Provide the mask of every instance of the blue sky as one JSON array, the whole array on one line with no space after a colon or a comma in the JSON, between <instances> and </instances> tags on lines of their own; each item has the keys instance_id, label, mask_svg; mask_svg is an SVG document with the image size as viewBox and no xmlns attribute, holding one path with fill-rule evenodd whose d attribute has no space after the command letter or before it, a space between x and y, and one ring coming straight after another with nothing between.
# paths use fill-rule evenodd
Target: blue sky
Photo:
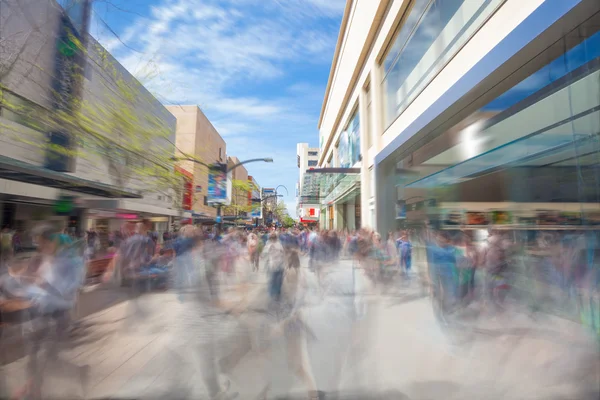
<instances>
[{"instance_id":1,"label":"blue sky","mask_svg":"<svg viewBox=\"0 0 600 400\"><path fill-rule=\"evenodd\" d=\"M253 163L248 165L249 172L263 187L286 186L290 195L283 198L291 215L295 215L295 186L299 173L296 163L296 142L307 142L313 146L318 146L318 120L344 6L344 0L96 0L92 17L91 32L128 70L136 76L165 104L198 104L227 142L227 153L242 160L259 157L274 157L274 164Z\"/></svg>"}]
</instances>

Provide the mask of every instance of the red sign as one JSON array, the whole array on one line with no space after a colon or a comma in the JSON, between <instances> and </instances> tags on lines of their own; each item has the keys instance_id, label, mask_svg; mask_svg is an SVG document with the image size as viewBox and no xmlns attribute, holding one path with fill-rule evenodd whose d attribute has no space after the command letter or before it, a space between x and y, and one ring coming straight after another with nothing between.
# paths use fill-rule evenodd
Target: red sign
<instances>
[{"instance_id":1,"label":"red sign","mask_svg":"<svg viewBox=\"0 0 600 400\"><path fill-rule=\"evenodd\" d=\"M188 179L185 179L183 187L183 197L182 206L184 210L191 210L192 208L193 193L192 192L192 181Z\"/></svg>"},{"instance_id":2,"label":"red sign","mask_svg":"<svg viewBox=\"0 0 600 400\"><path fill-rule=\"evenodd\" d=\"M133 220L138 219L138 215L137 214L133 214L119 213L120 214L116 214L116 217L120 219Z\"/></svg>"}]
</instances>

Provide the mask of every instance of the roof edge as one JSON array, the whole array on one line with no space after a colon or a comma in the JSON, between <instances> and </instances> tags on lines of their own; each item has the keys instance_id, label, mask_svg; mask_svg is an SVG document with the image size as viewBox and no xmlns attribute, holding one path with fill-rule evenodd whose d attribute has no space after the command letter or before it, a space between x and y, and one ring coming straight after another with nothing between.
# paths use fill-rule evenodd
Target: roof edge
<instances>
[{"instance_id":1,"label":"roof edge","mask_svg":"<svg viewBox=\"0 0 600 400\"><path fill-rule=\"evenodd\" d=\"M318 129L320 129L322 123L330 92L338 61L342 45L344 41L345 37L346 28L348 24L350 13L354 0L347 0L339 32L335 50L327 84L319 118Z\"/></svg>"}]
</instances>

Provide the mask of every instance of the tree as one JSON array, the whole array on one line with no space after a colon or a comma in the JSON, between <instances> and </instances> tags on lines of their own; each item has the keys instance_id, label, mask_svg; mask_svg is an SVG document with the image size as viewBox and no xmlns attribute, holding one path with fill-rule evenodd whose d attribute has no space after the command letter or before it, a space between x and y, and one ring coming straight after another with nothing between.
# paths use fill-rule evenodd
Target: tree
<instances>
[{"instance_id":1,"label":"tree","mask_svg":"<svg viewBox=\"0 0 600 400\"><path fill-rule=\"evenodd\" d=\"M239 216L252 211L252 204L248 204L248 193L256 189L256 187L253 182L233 179L232 182L232 196L231 194L232 201L230 205L223 207L224 215L230 215Z\"/></svg>"},{"instance_id":2,"label":"tree","mask_svg":"<svg viewBox=\"0 0 600 400\"><path fill-rule=\"evenodd\" d=\"M284 227L287 228L293 227L295 224L295 222L293 218L288 215L285 215L282 220L281 222Z\"/></svg>"}]
</instances>

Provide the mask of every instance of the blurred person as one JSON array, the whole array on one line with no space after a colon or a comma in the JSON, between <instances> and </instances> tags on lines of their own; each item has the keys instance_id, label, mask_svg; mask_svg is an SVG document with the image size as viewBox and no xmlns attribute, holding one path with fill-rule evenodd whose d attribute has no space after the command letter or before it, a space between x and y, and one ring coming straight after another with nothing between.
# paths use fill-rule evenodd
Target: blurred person
<instances>
[{"instance_id":1,"label":"blurred person","mask_svg":"<svg viewBox=\"0 0 600 400\"><path fill-rule=\"evenodd\" d=\"M272 298L277 299L280 297L280 292L285 264L285 254L284 249L278 238L277 233L271 233L268 241L263 251L263 256L265 260L265 269L269 275L269 293Z\"/></svg>"},{"instance_id":2,"label":"blurred person","mask_svg":"<svg viewBox=\"0 0 600 400\"><path fill-rule=\"evenodd\" d=\"M258 236L253 232L248 233L247 243L248 251L253 271L259 271L259 262L260 258L259 247L259 241Z\"/></svg>"},{"instance_id":3,"label":"blurred person","mask_svg":"<svg viewBox=\"0 0 600 400\"><path fill-rule=\"evenodd\" d=\"M57 233L55 229L48 225L42 225L35 228L33 234L37 249L36 254L32 261L36 264L30 271L31 283L23 288L33 302L36 318L32 321L35 325L31 339L27 366L28 382L17 396L38 399L42 398L43 375L45 371L79 378L84 392L89 375L89 367L77 365L62 359L59 354L61 346L64 342L71 320L71 311L77 299L77 294L85 279L85 270L83 258L79 255L73 246L69 236ZM40 350L46 346L45 360L40 363Z\"/></svg>"},{"instance_id":4,"label":"blurred person","mask_svg":"<svg viewBox=\"0 0 600 400\"><path fill-rule=\"evenodd\" d=\"M19 230L16 230L13 235L12 242L13 250L13 254L17 254L17 253L21 252L22 248L21 233Z\"/></svg>"},{"instance_id":5,"label":"blurred person","mask_svg":"<svg viewBox=\"0 0 600 400\"><path fill-rule=\"evenodd\" d=\"M193 226L185 226L180 230L178 251L174 263L174 289L178 296L178 303L173 306L175 321L169 328L172 334L172 338L167 347L184 360L191 358L201 377L210 399L226 400L234 398L237 393L230 393L230 382L221 374L218 361L224 354L226 349L232 345L235 327L222 299L217 272L221 258L225 256L225 245L213 239L204 240L198 231ZM184 393L173 393L182 389L181 374L175 370L171 381L174 387L165 397L188 398Z\"/></svg>"},{"instance_id":6,"label":"blurred person","mask_svg":"<svg viewBox=\"0 0 600 400\"><path fill-rule=\"evenodd\" d=\"M119 285L125 283L129 285L130 302L133 318L145 317L147 313L141 306L139 302L139 298L143 291L146 282L142 281L140 277L141 270L150 266L156 260L155 252L156 248L155 243L148 233L149 223L145 220L135 225L135 234L126 239L117 253L104 275L103 280L107 282L114 278Z\"/></svg>"},{"instance_id":7,"label":"blurred person","mask_svg":"<svg viewBox=\"0 0 600 400\"><path fill-rule=\"evenodd\" d=\"M285 342L287 360L290 371L299 378L307 391L308 399L319 399L316 381L312 368L308 351L308 338L314 338L314 334L305 323L306 294L308 286L305 273L300 267L300 263L297 257L298 246L291 245L288 249L289 253L287 265L282 271L282 279L278 282L280 286L277 291L279 295L275 297L271 296L268 307L270 314L275 316L276 322L272 333L276 335L282 334Z\"/></svg>"},{"instance_id":8,"label":"blurred person","mask_svg":"<svg viewBox=\"0 0 600 400\"><path fill-rule=\"evenodd\" d=\"M404 230L396 241L396 247L398 256L399 264L402 270L406 275L410 274L412 266L412 244L408 238L408 234Z\"/></svg>"},{"instance_id":9,"label":"blurred person","mask_svg":"<svg viewBox=\"0 0 600 400\"><path fill-rule=\"evenodd\" d=\"M329 234L329 243L331 254L331 262L336 262L339 258L341 250L342 245L339 237L336 231L331 231Z\"/></svg>"},{"instance_id":10,"label":"blurred person","mask_svg":"<svg viewBox=\"0 0 600 400\"><path fill-rule=\"evenodd\" d=\"M509 261L508 253L510 245L509 241L498 231L491 231L488 237L484 257L486 276L485 280L487 299L491 304L497 308L503 304L505 296L509 286L506 275ZM550 256L545 261L551 265ZM544 244L544 247L551 247L548 245Z\"/></svg>"},{"instance_id":11,"label":"blurred person","mask_svg":"<svg viewBox=\"0 0 600 400\"><path fill-rule=\"evenodd\" d=\"M372 244L370 256L374 265L373 266L372 270L374 280L378 282L384 282L384 277L388 277L390 271L390 267L394 266L394 259L388 253L387 245L383 242L380 234L375 231L372 235Z\"/></svg>"},{"instance_id":12,"label":"blurred person","mask_svg":"<svg viewBox=\"0 0 600 400\"><path fill-rule=\"evenodd\" d=\"M5 226L0 233L0 264L7 262L11 257L13 253L13 233L9 227L10 226Z\"/></svg>"},{"instance_id":13,"label":"blurred person","mask_svg":"<svg viewBox=\"0 0 600 400\"><path fill-rule=\"evenodd\" d=\"M454 304L457 296L457 285L456 276L457 272L456 259L456 250L452 243L452 239L449 231L433 231L426 244L427 248L427 259L429 267L429 276L436 315L445 321L445 316Z\"/></svg>"}]
</instances>

